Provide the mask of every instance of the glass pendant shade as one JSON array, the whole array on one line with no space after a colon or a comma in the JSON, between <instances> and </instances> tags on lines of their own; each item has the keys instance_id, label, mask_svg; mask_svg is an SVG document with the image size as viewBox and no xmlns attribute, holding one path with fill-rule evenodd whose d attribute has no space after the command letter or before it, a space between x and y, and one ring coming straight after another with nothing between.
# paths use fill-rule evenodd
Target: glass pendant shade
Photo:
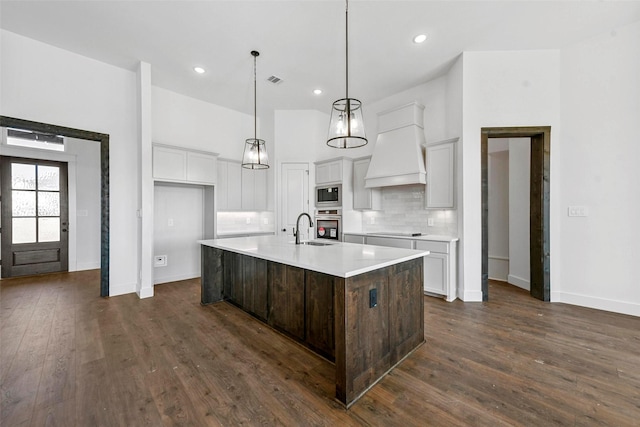
<instances>
[{"instance_id":1,"label":"glass pendant shade","mask_svg":"<svg viewBox=\"0 0 640 427\"><path fill-rule=\"evenodd\" d=\"M243 156L242 167L250 169L265 169L269 168L268 159L268 154L266 150L266 145L264 140L260 139L250 138L245 141L244 153Z\"/></svg>"},{"instance_id":2,"label":"glass pendant shade","mask_svg":"<svg viewBox=\"0 0 640 427\"><path fill-rule=\"evenodd\" d=\"M327 145L336 148L354 148L363 146L367 144L363 123L363 115L361 103L359 100L351 98L344 98L334 102L332 108L328 136Z\"/></svg>"}]
</instances>

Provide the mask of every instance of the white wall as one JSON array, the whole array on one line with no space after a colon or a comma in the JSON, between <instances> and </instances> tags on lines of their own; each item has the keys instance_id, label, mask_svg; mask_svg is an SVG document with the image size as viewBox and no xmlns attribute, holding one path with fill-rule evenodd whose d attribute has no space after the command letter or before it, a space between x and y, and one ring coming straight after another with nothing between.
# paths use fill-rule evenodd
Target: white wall
<instances>
[{"instance_id":1,"label":"white wall","mask_svg":"<svg viewBox=\"0 0 640 427\"><path fill-rule=\"evenodd\" d=\"M463 273L460 296L465 301L481 301L481 197L480 143L482 127L501 126L552 126L551 137L552 158L556 146L561 143L558 135L560 95L560 52L555 50L542 51L468 52L463 53L463 102L462 115L463 131L461 149L462 162L461 167L462 203L461 208L462 226L458 233L462 236L461 259ZM558 187L551 185L551 235L557 233L560 208L558 204ZM559 163L551 162L551 177L558 175ZM552 283L558 281L558 271L551 267ZM556 253L553 238L551 254Z\"/></svg>"},{"instance_id":2,"label":"white wall","mask_svg":"<svg viewBox=\"0 0 640 427\"><path fill-rule=\"evenodd\" d=\"M637 267L640 250L640 223L637 218L640 207L640 169L638 165L640 158L640 43L640 21L565 48L562 52L561 96L562 144L559 150L552 145L552 186L558 182L561 188L552 201L557 207L557 229L552 231L552 239L561 242L561 252L556 246L552 246L551 270L557 272L552 283L553 300L631 314L640 315L640 296ZM588 210L588 217L567 217L568 206L585 206Z\"/></svg>"},{"instance_id":3,"label":"white wall","mask_svg":"<svg viewBox=\"0 0 640 427\"><path fill-rule=\"evenodd\" d=\"M167 265L162 267L154 267L154 284L176 281L200 276L200 245L195 242L204 238L204 187L192 185L184 185L164 183L156 183L154 189L154 256L167 255Z\"/></svg>"},{"instance_id":4,"label":"white wall","mask_svg":"<svg viewBox=\"0 0 640 427\"><path fill-rule=\"evenodd\" d=\"M509 173L508 178L509 206L508 226L509 252L509 267L508 282L524 289L530 290L530 162L531 138L510 138L508 142L509 146Z\"/></svg>"},{"instance_id":5,"label":"white wall","mask_svg":"<svg viewBox=\"0 0 640 427\"><path fill-rule=\"evenodd\" d=\"M88 141L71 138L66 138L67 153L76 156L76 234L77 238L76 245L76 270L100 269L101 214L100 171L100 143L93 141Z\"/></svg>"},{"instance_id":6,"label":"white wall","mask_svg":"<svg viewBox=\"0 0 640 427\"><path fill-rule=\"evenodd\" d=\"M2 30L1 39L0 84L2 88L2 99L0 105L0 114L30 120L103 133L110 134L110 295L134 292L138 278L138 261L136 240L138 223L136 218L138 182L136 103L136 86L135 73L115 67Z\"/></svg>"},{"instance_id":7,"label":"white wall","mask_svg":"<svg viewBox=\"0 0 640 427\"><path fill-rule=\"evenodd\" d=\"M506 282L509 274L509 155L508 146L505 139L489 139L488 172L488 258L489 278ZM496 147L497 144L504 145L504 147Z\"/></svg>"}]
</instances>

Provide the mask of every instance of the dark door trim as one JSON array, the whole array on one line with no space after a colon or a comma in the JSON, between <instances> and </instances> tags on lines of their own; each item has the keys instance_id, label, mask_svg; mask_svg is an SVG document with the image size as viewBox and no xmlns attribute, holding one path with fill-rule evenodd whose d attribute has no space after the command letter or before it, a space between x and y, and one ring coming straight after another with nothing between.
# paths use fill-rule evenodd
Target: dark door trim
<instances>
[{"instance_id":1,"label":"dark door trim","mask_svg":"<svg viewBox=\"0 0 640 427\"><path fill-rule=\"evenodd\" d=\"M481 129L481 178L482 196L481 200L482 226L482 287L483 301L488 301L488 138L508 138L531 137L530 200L530 294L534 297L543 301L550 301L550 153L550 135L551 127L547 126L540 127L493 127Z\"/></svg>"},{"instance_id":2,"label":"dark door trim","mask_svg":"<svg viewBox=\"0 0 640 427\"><path fill-rule=\"evenodd\" d=\"M100 296L106 297L109 296L109 135L95 132L76 129L26 120L4 116L0 116L0 127L7 127L47 133L80 139L95 141L100 143L101 168L101 275Z\"/></svg>"}]
</instances>

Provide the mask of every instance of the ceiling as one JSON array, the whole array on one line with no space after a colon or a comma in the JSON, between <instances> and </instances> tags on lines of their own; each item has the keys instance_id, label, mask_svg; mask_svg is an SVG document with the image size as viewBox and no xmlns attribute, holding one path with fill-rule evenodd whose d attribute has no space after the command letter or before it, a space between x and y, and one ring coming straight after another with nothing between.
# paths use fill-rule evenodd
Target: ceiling
<instances>
[{"instance_id":1,"label":"ceiling","mask_svg":"<svg viewBox=\"0 0 640 427\"><path fill-rule=\"evenodd\" d=\"M163 1L10 1L0 0L0 24L3 29L126 69L135 70L140 60L151 64L153 85L246 113L253 113L253 58L250 50L258 50L258 103L260 109L313 109L329 112L332 101L345 97L345 2L341 0L189 1L185 0ZM613 33L615 27L640 20L640 1L448 1L352 0L349 4L349 95L361 100L365 105L443 75L462 51L556 49L605 32ZM425 32L429 37L424 44L413 44L412 37ZM283 80L277 86L265 80L273 74ZM194 66L204 67L207 71L200 76L193 71ZM312 95L316 87L325 90L320 96Z\"/></svg>"}]
</instances>

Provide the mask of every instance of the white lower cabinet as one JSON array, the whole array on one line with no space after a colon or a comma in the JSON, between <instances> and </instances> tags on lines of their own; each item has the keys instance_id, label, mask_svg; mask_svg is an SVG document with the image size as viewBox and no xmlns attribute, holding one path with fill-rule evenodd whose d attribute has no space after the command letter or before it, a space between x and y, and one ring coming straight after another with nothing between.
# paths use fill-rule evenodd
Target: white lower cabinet
<instances>
[{"instance_id":1,"label":"white lower cabinet","mask_svg":"<svg viewBox=\"0 0 640 427\"><path fill-rule=\"evenodd\" d=\"M351 243L364 244L364 241L365 237L360 235L356 235L344 234L343 239L343 241L347 243Z\"/></svg>"},{"instance_id":2,"label":"white lower cabinet","mask_svg":"<svg viewBox=\"0 0 640 427\"><path fill-rule=\"evenodd\" d=\"M430 254L424 257L424 294L444 297L446 301L451 302L457 298L457 238L451 241L402 238L392 237L371 236L360 234L354 234L344 233L342 241L350 243L362 243L374 245L431 251Z\"/></svg>"},{"instance_id":3,"label":"white lower cabinet","mask_svg":"<svg viewBox=\"0 0 640 427\"><path fill-rule=\"evenodd\" d=\"M447 242L418 240L414 249L425 250L429 250L430 254L424 257L424 293L440 295L445 297L446 301L454 301L457 297L457 268L456 241Z\"/></svg>"}]
</instances>

